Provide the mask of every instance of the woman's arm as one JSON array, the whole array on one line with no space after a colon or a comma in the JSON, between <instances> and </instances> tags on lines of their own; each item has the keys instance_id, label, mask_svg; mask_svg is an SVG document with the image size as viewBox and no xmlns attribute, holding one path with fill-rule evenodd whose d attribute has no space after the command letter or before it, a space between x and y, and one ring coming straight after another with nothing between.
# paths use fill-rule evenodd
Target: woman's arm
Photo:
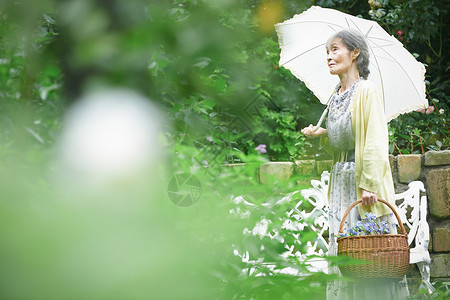
<instances>
[{"instance_id":1,"label":"woman's arm","mask_svg":"<svg viewBox=\"0 0 450 300\"><path fill-rule=\"evenodd\" d=\"M369 205L378 201L377 192L379 191L386 164L388 163L387 159L388 149L388 138L386 121L384 115L384 111L381 97L376 90L373 90L368 93L367 98L363 102L364 106L363 123L364 121L365 137L362 164L362 173L360 185L361 190L362 205Z\"/></svg>"},{"instance_id":2,"label":"woman's arm","mask_svg":"<svg viewBox=\"0 0 450 300\"><path fill-rule=\"evenodd\" d=\"M314 132L314 127L311 123L309 126L302 129L301 132L303 134L307 137L311 137L312 138L322 136L327 134L327 130L321 127L320 127L315 131Z\"/></svg>"}]
</instances>

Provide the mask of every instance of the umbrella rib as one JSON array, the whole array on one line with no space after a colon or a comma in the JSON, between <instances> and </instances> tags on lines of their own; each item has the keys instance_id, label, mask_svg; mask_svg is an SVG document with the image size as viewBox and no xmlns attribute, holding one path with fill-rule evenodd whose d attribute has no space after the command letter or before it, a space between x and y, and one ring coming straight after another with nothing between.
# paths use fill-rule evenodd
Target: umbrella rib
<instances>
[{"instance_id":1,"label":"umbrella rib","mask_svg":"<svg viewBox=\"0 0 450 300\"><path fill-rule=\"evenodd\" d=\"M372 47L374 49L378 48L382 48L390 46L396 46L392 43L379 45L380 44L375 44L375 42L374 41L370 41L376 45L374 46L369 45L369 47Z\"/></svg>"},{"instance_id":2,"label":"umbrella rib","mask_svg":"<svg viewBox=\"0 0 450 300\"><path fill-rule=\"evenodd\" d=\"M333 28L330 24L326 23L327 26L335 32L336 32L335 28ZM336 26L338 26L337 24ZM342 26L341 28L343 28Z\"/></svg>"},{"instance_id":3,"label":"umbrella rib","mask_svg":"<svg viewBox=\"0 0 450 300\"><path fill-rule=\"evenodd\" d=\"M285 62L281 63L281 65L284 65L301 56L309 52L325 45L326 44L321 44L319 45L318 45L302 53L301 53L290 59Z\"/></svg>"},{"instance_id":4,"label":"umbrella rib","mask_svg":"<svg viewBox=\"0 0 450 300\"><path fill-rule=\"evenodd\" d=\"M373 24L369 29L365 35L367 39L368 37L368 36L373 27Z\"/></svg>"},{"instance_id":5,"label":"umbrella rib","mask_svg":"<svg viewBox=\"0 0 450 300\"><path fill-rule=\"evenodd\" d=\"M380 49L386 53L389 57L391 57L394 62L396 62L406 75L410 82L412 83L413 81L406 70L404 68L400 63L396 61L394 57L387 51L384 48L380 47ZM419 92L414 84L411 85L415 88L414 89L420 98L420 94ZM375 54L373 54L375 58L376 60L376 58ZM378 64L378 60L377 62L377 66L379 66ZM372 52L374 51L371 48ZM383 88L383 84L382 82L382 86ZM380 78L382 78L381 75Z\"/></svg>"},{"instance_id":6,"label":"umbrella rib","mask_svg":"<svg viewBox=\"0 0 450 300\"><path fill-rule=\"evenodd\" d=\"M376 56L380 59L383 59L392 63L400 65L398 62L398 61L384 57L380 56L381 55L374 55L374 57Z\"/></svg>"},{"instance_id":7,"label":"umbrella rib","mask_svg":"<svg viewBox=\"0 0 450 300\"><path fill-rule=\"evenodd\" d=\"M364 34L360 29L356 23L351 19L351 21L353 24L358 30L358 31L366 37L366 39L375 40L381 40L389 42L392 44L393 44L392 42L387 39L376 37L369 37L370 32L371 32L375 25L370 26L370 27L366 33ZM365 20L368 21L370 20Z\"/></svg>"},{"instance_id":8,"label":"umbrella rib","mask_svg":"<svg viewBox=\"0 0 450 300\"><path fill-rule=\"evenodd\" d=\"M375 60L378 72L380 74L380 78L383 97L384 103L384 107L386 110L385 92L383 78L381 75L381 72L379 64L377 57L374 52L372 47L368 47L370 48ZM375 41L371 40L377 47L378 48L385 52L389 57L391 57L392 61L396 62L406 75L410 82L412 82L412 79L400 63L397 62L391 54L382 47L378 45ZM373 26L371 26L365 35L367 39L367 37L371 30L372 30ZM413 84L414 89L419 96L420 96L420 94L415 85ZM351 20L354 26L362 33L358 26ZM346 20L347 22L347 17ZM387 41L389 40L384 40Z\"/></svg>"},{"instance_id":9,"label":"umbrella rib","mask_svg":"<svg viewBox=\"0 0 450 300\"><path fill-rule=\"evenodd\" d=\"M356 27L359 32L364 35L364 34L355 22L351 19L350 20L354 26L355 27ZM348 19L347 21L348 18L347 17L345 18L349 28L350 28L350 25L348 23ZM372 26L367 33L368 34L373 26ZM367 39L367 35L365 35L366 37Z\"/></svg>"},{"instance_id":10,"label":"umbrella rib","mask_svg":"<svg viewBox=\"0 0 450 300\"><path fill-rule=\"evenodd\" d=\"M384 86L383 77L381 76L381 72L379 64L376 56L372 48L370 47L369 47L374 57L377 68L379 75L380 78L382 91L381 91L383 96L383 100L384 114L386 111L386 102L385 97Z\"/></svg>"},{"instance_id":11,"label":"umbrella rib","mask_svg":"<svg viewBox=\"0 0 450 300\"><path fill-rule=\"evenodd\" d=\"M377 40L384 41L388 42L393 45L394 43L391 41L387 39L378 37L367 37L368 40Z\"/></svg>"},{"instance_id":12,"label":"umbrella rib","mask_svg":"<svg viewBox=\"0 0 450 300\"><path fill-rule=\"evenodd\" d=\"M371 26L365 34L361 31L357 24L352 20L351 20L353 24L358 30L359 32L365 36L367 40L380 40L388 42L390 42L390 44L393 44L390 40L382 38L376 37L369 37L370 32L371 32L374 27L374 25ZM366 21L368 21L367 19Z\"/></svg>"}]
</instances>

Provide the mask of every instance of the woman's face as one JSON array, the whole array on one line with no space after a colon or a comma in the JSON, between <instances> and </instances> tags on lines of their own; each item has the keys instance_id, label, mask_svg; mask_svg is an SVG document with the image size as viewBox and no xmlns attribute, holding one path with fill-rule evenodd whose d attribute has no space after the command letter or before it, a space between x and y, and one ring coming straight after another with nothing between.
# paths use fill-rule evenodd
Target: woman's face
<instances>
[{"instance_id":1,"label":"woman's face","mask_svg":"<svg viewBox=\"0 0 450 300\"><path fill-rule=\"evenodd\" d=\"M330 69L330 74L335 75L340 75L350 71L354 62L356 57L355 55L355 51L350 51L340 38L335 38L328 43L327 48L327 62Z\"/></svg>"}]
</instances>

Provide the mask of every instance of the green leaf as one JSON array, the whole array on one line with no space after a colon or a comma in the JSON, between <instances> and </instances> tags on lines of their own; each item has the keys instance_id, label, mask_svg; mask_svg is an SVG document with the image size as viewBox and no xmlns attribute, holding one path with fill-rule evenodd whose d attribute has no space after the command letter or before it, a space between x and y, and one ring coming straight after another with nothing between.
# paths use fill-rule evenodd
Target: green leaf
<instances>
[{"instance_id":1,"label":"green leaf","mask_svg":"<svg viewBox=\"0 0 450 300\"><path fill-rule=\"evenodd\" d=\"M203 105L207 106L208 108L212 108L216 106L216 102L214 100L210 99L207 99L203 100Z\"/></svg>"},{"instance_id":2,"label":"green leaf","mask_svg":"<svg viewBox=\"0 0 450 300\"><path fill-rule=\"evenodd\" d=\"M50 64L45 67L44 74L53 78L57 78L60 74L60 68L54 65Z\"/></svg>"},{"instance_id":3,"label":"green leaf","mask_svg":"<svg viewBox=\"0 0 450 300\"><path fill-rule=\"evenodd\" d=\"M225 81L222 77L218 76L215 81L215 86L214 84L216 91L220 93L225 91L226 86L226 82Z\"/></svg>"}]
</instances>

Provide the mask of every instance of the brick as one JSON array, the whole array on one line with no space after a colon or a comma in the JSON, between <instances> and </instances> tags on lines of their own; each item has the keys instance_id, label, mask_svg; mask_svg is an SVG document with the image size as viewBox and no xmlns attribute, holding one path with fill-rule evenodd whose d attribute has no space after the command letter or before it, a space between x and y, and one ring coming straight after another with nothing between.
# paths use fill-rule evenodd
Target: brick
<instances>
[{"instance_id":1,"label":"brick","mask_svg":"<svg viewBox=\"0 0 450 300\"><path fill-rule=\"evenodd\" d=\"M426 179L426 187L428 195L430 211L431 215L439 219L449 218L450 216L449 196L450 190L450 168L445 168L443 169L436 169L432 170L427 174Z\"/></svg>"},{"instance_id":2,"label":"brick","mask_svg":"<svg viewBox=\"0 0 450 300\"><path fill-rule=\"evenodd\" d=\"M428 246L428 250L430 253L433 252L433 246L432 248L433 242L433 236L431 233L429 237L430 238Z\"/></svg>"},{"instance_id":3,"label":"brick","mask_svg":"<svg viewBox=\"0 0 450 300\"><path fill-rule=\"evenodd\" d=\"M295 162L295 167L296 173L302 175L306 175L311 176L316 174L316 162L313 160L299 160Z\"/></svg>"},{"instance_id":4,"label":"brick","mask_svg":"<svg viewBox=\"0 0 450 300\"><path fill-rule=\"evenodd\" d=\"M432 254L431 257L431 262L430 269L431 277L450 277L450 254Z\"/></svg>"},{"instance_id":5,"label":"brick","mask_svg":"<svg viewBox=\"0 0 450 300\"><path fill-rule=\"evenodd\" d=\"M444 150L442 151L429 151L425 153L425 166L450 165L450 150Z\"/></svg>"},{"instance_id":6,"label":"brick","mask_svg":"<svg viewBox=\"0 0 450 300\"><path fill-rule=\"evenodd\" d=\"M404 183L408 183L412 181L420 179L421 167L421 155L412 154L410 155L401 155L397 156L397 162L398 178L400 182Z\"/></svg>"},{"instance_id":7,"label":"brick","mask_svg":"<svg viewBox=\"0 0 450 300\"><path fill-rule=\"evenodd\" d=\"M269 162L261 165L260 168L260 182L266 184L272 182L276 179L282 180L286 180L290 178L293 174L293 168L294 164L291 162Z\"/></svg>"},{"instance_id":8,"label":"brick","mask_svg":"<svg viewBox=\"0 0 450 300\"><path fill-rule=\"evenodd\" d=\"M300 187L301 186L309 188L311 187L311 180L319 180L320 182L320 178L318 177L307 177L309 178L301 179L297 180L297 183Z\"/></svg>"},{"instance_id":9,"label":"brick","mask_svg":"<svg viewBox=\"0 0 450 300\"><path fill-rule=\"evenodd\" d=\"M450 251L450 229L445 227L439 227L434 229L433 236L433 248L434 252L445 252Z\"/></svg>"},{"instance_id":10,"label":"brick","mask_svg":"<svg viewBox=\"0 0 450 300\"><path fill-rule=\"evenodd\" d=\"M317 174L319 175L323 173L325 171L329 171L330 173L333 165L333 161L331 160L324 160L322 161L318 161L316 162L317 166Z\"/></svg>"}]
</instances>

